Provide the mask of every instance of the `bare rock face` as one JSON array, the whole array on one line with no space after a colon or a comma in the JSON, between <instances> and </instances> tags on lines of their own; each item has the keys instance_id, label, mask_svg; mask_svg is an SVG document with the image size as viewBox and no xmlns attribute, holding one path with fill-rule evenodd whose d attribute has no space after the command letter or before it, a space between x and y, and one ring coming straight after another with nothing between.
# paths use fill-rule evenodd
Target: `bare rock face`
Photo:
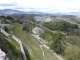
<instances>
[{"instance_id":1,"label":"bare rock face","mask_svg":"<svg viewBox=\"0 0 80 60\"><path fill-rule=\"evenodd\" d=\"M17 60L17 57L15 56L14 55L10 49L9 50L9 45L7 44L11 44L6 40L5 39L0 33L0 47L1 51L2 51L6 54L6 58L5 56L6 60ZM1 59L0 58L0 60L1 60Z\"/></svg>"},{"instance_id":2,"label":"bare rock face","mask_svg":"<svg viewBox=\"0 0 80 60\"><path fill-rule=\"evenodd\" d=\"M0 60L9 60L6 55L5 52L3 52L0 48Z\"/></svg>"}]
</instances>

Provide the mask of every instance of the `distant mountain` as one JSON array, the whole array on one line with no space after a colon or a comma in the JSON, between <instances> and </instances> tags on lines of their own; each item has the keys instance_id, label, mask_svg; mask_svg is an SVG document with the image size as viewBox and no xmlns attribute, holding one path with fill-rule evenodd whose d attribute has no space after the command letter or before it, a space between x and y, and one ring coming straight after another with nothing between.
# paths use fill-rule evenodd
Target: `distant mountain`
<instances>
[{"instance_id":1,"label":"distant mountain","mask_svg":"<svg viewBox=\"0 0 80 60\"><path fill-rule=\"evenodd\" d=\"M35 11L29 11L25 13L30 14L45 14L47 13Z\"/></svg>"},{"instance_id":2,"label":"distant mountain","mask_svg":"<svg viewBox=\"0 0 80 60\"><path fill-rule=\"evenodd\" d=\"M75 15L80 15L80 12L70 12L70 14Z\"/></svg>"},{"instance_id":3,"label":"distant mountain","mask_svg":"<svg viewBox=\"0 0 80 60\"><path fill-rule=\"evenodd\" d=\"M25 14L25 12L17 10L9 9L2 9L4 10L0 10L0 14L19 14L17 13L21 14Z\"/></svg>"},{"instance_id":4,"label":"distant mountain","mask_svg":"<svg viewBox=\"0 0 80 60\"><path fill-rule=\"evenodd\" d=\"M56 12L52 13L47 12L49 13L45 12L34 11L30 11L26 12L18 10L8 9L2 9L4 10L0 10L0 15L13 14L49 14L62 15L79 15L80 13L80 12L71 12L65 13L57 12L55 13Z\"/></svg>"},{"instance_id":5,"label":"distant mountain","mask_svg":"<svg viewBox=\"0 0 80 60\"><path fill-rule=\"evenodd\" d=\"M2 9L4 10L0 10L0 14L46 14L42 12L33 11L30 11L26 12L17 10L9 9Z\"/></svg>"}]
</instances>

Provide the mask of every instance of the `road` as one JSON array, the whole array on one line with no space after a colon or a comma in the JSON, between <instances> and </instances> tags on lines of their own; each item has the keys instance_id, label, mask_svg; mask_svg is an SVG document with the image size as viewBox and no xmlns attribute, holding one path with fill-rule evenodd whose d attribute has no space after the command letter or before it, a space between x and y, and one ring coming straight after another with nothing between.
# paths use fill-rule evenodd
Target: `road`
<instances>
[{"instance_id":1,"label":"road","mask_svg":"<svg viewBox=\"0 0 80 60\"><path fill-rule=\"evenodd\" d=\"M43 49L42 49L43 45L40 45L41 50L42 50L44 59L46 60L45 54Z\"/></svg>"},{"instance_id":2,"label":"road","mask_svg":"<svg viewBox=\"0 0 80 60\"><path fill-rule=\"evenodd\" d=\"M54 55L60 60L64 60L61 56L57 55L53 50L50 50L50 47L45 44L40 38L39 36L32 34L31 35L37 39L41 44L43 46Z\"/></svg>"}]
</instances>

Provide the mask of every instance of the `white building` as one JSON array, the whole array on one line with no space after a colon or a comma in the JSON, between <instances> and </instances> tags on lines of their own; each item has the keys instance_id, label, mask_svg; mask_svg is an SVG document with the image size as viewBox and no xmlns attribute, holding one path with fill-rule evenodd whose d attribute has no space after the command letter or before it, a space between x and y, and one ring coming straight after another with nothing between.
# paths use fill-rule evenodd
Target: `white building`
<instances>
[{"instance_id":1,"label":"white building","mask_svg":"<svg viewBox=\"0 0 80 60\"><path fill-rule=\"evenodd\" d=\"M36 21L47 22L53 21L51 20L53 19L49 16L38 16L34 17Z\"/></svg>"}]
</instances>

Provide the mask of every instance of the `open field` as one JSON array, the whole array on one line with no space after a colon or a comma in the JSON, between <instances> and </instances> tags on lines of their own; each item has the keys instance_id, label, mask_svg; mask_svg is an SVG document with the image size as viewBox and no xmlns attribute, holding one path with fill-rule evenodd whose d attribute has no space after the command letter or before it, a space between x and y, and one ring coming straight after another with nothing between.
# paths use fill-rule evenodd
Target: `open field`
<instances>
[{"instance_id":1,"label":"open field","mask_svg":"<svg viewBox=\"0 0 80 60\"><path fill-rule=\"evenodd\" d=\"M43 53L40 47L41 44L38 42L39 41L35 39L35 38L28 34L24 31L23 32L21 24L17 23L14 23L12 24L13 28L13 34L20 39L25 46L27 46L26 50L27 48L31 59L29 60L44 60L43 54L41 53ZM57 58L48 51L47 50L45 47L44 49L43 49L46 54L47 55L45 55L47 60L59 60ZM47 51L47 52L46 53L46 51ZM49 56L49 57L48 58L48 56Z\"/></svg>"}]
</instances>

